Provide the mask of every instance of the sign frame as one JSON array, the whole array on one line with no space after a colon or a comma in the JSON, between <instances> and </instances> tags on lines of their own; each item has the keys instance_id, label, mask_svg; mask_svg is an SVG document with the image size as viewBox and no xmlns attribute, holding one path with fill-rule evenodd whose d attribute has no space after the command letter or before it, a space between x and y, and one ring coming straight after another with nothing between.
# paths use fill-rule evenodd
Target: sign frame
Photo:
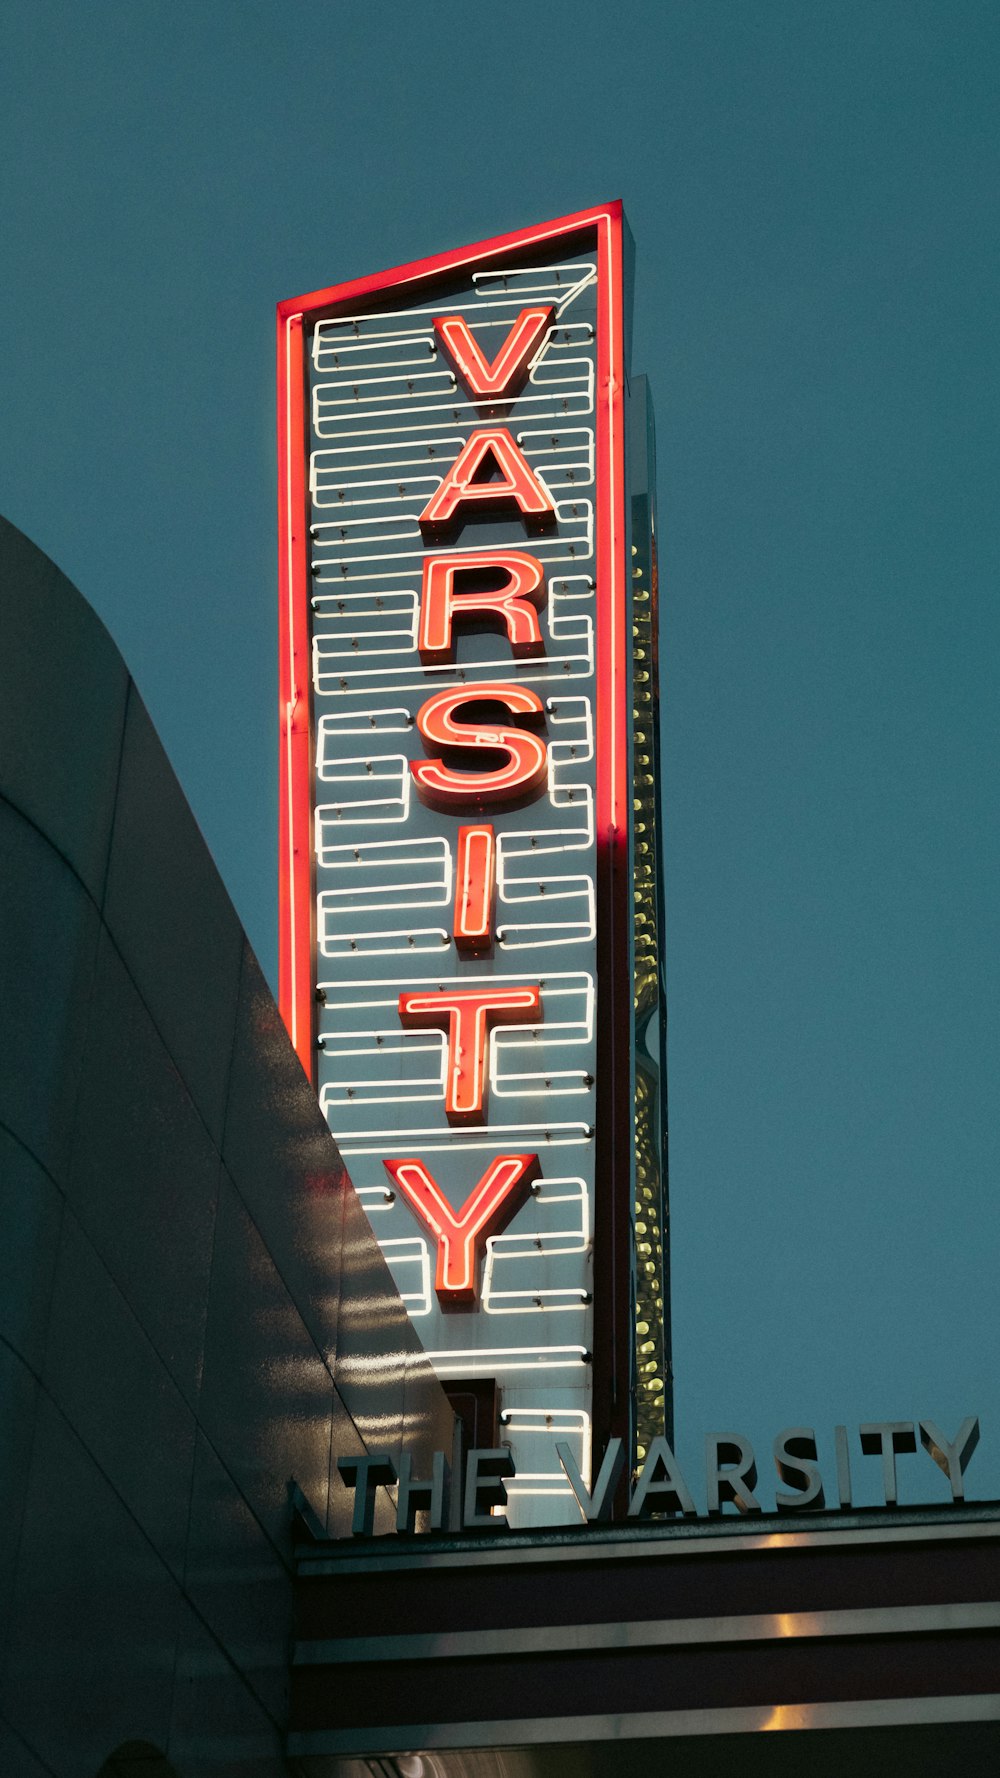
<instances>
[{"instance_id":1,"label":"sign frame","mask_svg":"<svg viewBox=\"0 0 1000 1778\"><path fill-rule=\"evenodd\" d=\"M279 1007L301 1064L314 1086L317 1072L316 909L312 798L314 737L310 613L307 334L313 324L346 308L357 310L395 290L432 297L436 284L484 264L494 267L540 247L594 241L598 259L595 417L596 445L596 551L595 815L598 1001L595 1157L593 1428L597 1444L615 1435L631 1441L633 1429L632 1164L634 1102L631 1053L633 976L632 863L632 661L629 584L629 534L625 484L626 302L624 263L630 244L620 200L283 301L277 307L280 793L279 797Z\"/></svg>"}]
</instances>

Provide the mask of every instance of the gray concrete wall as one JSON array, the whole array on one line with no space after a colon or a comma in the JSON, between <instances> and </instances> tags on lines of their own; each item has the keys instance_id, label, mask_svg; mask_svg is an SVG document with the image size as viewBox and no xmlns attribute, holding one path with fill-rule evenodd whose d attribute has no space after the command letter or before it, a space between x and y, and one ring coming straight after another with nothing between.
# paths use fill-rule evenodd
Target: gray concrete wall
<instances>
[{"instance_id":1,"label":"gray concrete wall","mask_svg":"<svg viewBox=\"0 0 1000 1778\"><path fill-rule=\"evenodd\" d=\"M0 520L0 1729L2 1778L93 1778L121 1743L141 1743L167 1757L179 1778L272 1778L281 1773L291 1624L289 1478L294 1477L335 1535L349 1529L349 1502L333 1459L366 1447L424 1452L451 1444L451 1413L417 1341L242 929L120 654L80 594L22 535Z\"/></svg>"}]
</instances>

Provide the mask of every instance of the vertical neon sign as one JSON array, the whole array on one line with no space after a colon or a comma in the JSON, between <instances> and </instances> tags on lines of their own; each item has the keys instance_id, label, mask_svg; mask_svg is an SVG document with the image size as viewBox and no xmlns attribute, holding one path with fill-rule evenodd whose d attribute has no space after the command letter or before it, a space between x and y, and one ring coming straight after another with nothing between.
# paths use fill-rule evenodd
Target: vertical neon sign
<instances>
[{"instance_id":1,"label":"vertical neon sign","mask_svg":"<svg viewBox=\"0 0 1000 1778\"><path fill-rule=\"evenodd\" d=\"M591 1439L631 1435L633 1122L632 636L625 461L623 217L617 203L280 304L278 312L281 746L280 998L283 1015L422 1338L442 1378L496 1377L518 1469L510 1516L535 1523L574 1514L554 1446L569 1439L588 1475Z\"/></svg>"}]
</instances>

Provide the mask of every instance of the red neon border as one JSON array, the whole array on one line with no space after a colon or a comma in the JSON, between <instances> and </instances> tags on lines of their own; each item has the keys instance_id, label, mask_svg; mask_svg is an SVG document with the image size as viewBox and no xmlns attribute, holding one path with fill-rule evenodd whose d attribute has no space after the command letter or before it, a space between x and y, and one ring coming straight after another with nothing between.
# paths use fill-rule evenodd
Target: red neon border
<instances>
[{"instance_id":1,"label":"red neon border","mask_svg":"<svg viewBox=\"0 0 1000 1778\"><path fill-rule=\"evenodd\" d=\"M603 1334L595 1354L595 1429L608 1433L628 1430L630 1406L620 1398L628 1369L624 1342L631 1338L629 1227L631 1182L632 1104L630 1061L632 984L630 956L631 886L628 874L631 803L630 774L631 647L627 621L628 597L624 470L622 204L617 201L281 302L277 307L280 644L280 888L279 1001L281 1012L306 1074L316 1083L314 870L311 832L312 702L308 542L305 326L333 310L365 302L398 286L425 284L481 263L591 229L596 232L598 264L596 432L596 807L599 997L597 1106L598 1264L595 1293Z\"/></svg>"},{"instance_id":2,"label":"red neon border","mask_svg":"<svg viewBox=\"0 0 1000 1778\"><path fill-rule=\"evenodd\" d=\"M278 303L277 311L279 520L280 848L279 883L279 1006L306 1074L315 1082L314 900L311 831L311 689L304 327L331 309L356 303L400 285L434 279L497 257L595 227L601 261L598 278L597 511L597 829L616 853L626 841L628 713L620 685L625 637L626 565L625 561L621 239L622 205L615 202Z\"/></svg>"},{"instance_id":3,"label":"red neon border","mask_svg":"<svg viewBox=\"0 0 1000 1778\"><path fill-rule=\"evenodd\" d=\"M278 320L279 710L280 758L279 821L279 1007L307 1077L315 1084L314 914L311 792L312 770L312 673L310 656L306 400L303 319L301 315Z\"/></svg>"},{"instance_id":4,"label":"red neon border","mask_svg":"<svg viewBox=\"0 0 1000 1778\"><path fill-rule=\"evenodd\" d=\"M595 1163L595 1328L592 1421L595 1433L630 1439L633 1414L631 1395L631 1349L634 1337L631 1284L633 1097L631 1053L633 988L630 938L633 909L630 864L632 661L625 506L624 301L621 204L598 231L596 539L596 779L598 1024Z\"/></svg>"}]
</instances>

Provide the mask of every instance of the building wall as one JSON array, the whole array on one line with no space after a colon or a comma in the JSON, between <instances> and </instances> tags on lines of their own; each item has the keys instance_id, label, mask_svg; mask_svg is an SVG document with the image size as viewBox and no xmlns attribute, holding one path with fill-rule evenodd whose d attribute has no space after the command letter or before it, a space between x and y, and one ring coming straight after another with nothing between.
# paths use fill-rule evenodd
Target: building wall
<instances>
[{"instance_id":1,"label":"building wall","mask_svg":"<svg viewBox=\"0 0 1000 1778\"><path fill-rule=\"evenodd\" d=\"M422 1452L451 1444L451 1413L416 1339L242 929L124 663L95 614L55 567L17 531L0 520L0 1543L0 1770L6 1778L92 1778L123 1743L158 1750L181 1778L269 1778L282 1772L291 1615L289 1478L293 1476L333 1535L348 1530L350 1498L336 1474L335 1458L367 1447Z\"/></svg>"}]
</instances>

